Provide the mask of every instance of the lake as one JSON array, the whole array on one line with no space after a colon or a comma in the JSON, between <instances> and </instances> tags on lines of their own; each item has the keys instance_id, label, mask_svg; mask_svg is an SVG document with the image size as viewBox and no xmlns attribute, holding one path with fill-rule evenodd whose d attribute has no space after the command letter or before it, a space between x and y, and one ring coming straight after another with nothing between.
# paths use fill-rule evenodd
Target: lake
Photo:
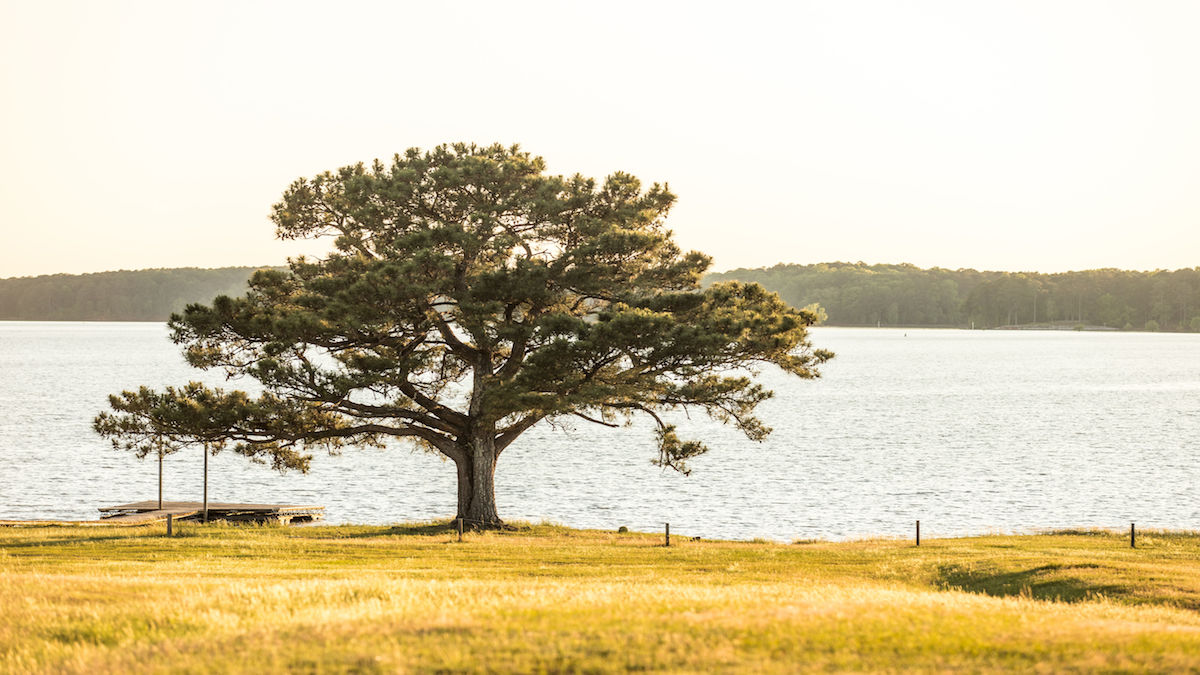
<instances>
[{"instance_id":1,"label":"lake","mask_svg":"<svg viewBox=\"0 0 1200 675\"><path fill-rule=\"evenodd\" d=\"M690 477L656 469L651 425L609 429L577 420L564 427L536 426L502 454L497 471L497 495L502 518L608 529L660 530L665 521L680 535L738 539L861 538L871 536L910 536L917 518L926 537L1077 527L1200 529L1200 334L864 329L822 327L812 331L815 344L838 352L819 380L803 381L766 371L761 380L777 392L760 410L775 432L762 444L704 419L680 420L681 435L705 439L713 450L694 461ZM0 322L0 519L93 519L99 507L156 497L157 465L115 450L91 431L91 420L119 390L214 379L185 365L163 324ZM329 523L382 524L453 517L455 505L454 465L399 444L386 450L351 449L338 456L317 455L310 474L278 474L229 452L210 460L210 501L325 504ZM198 449L165 459L165 497L177 500L200 500L202 458Z\"/></svg>"}]
</instances>

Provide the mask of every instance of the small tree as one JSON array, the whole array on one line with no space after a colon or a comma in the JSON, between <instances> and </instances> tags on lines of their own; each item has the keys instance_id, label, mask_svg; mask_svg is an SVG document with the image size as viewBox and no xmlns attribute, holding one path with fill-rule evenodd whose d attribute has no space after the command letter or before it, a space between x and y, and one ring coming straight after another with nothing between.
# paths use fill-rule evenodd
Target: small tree
<instances>
[{"instance_id":1,"label":"small tree","mask_svg":"<svg viewBox=\"0 0 1200 675\"><path fill-rule=\"evenodd\" d=\"M92 424L98 434L111 438L114 448L133 451L140 460L151 454L157 457L159 476L158 506L162 509L162 462L164 457L191 446L201 446L204 453L203 520L208 521L208 457L239 437L239 429L249 427L262 431L272 425L302 423L307 420L288 419L285 404L263 397L270 405L263 407L241 392L226 393L219 389L211 389L194 382L180 388L168 387L162 394L142 386L137 392L127 392L109 397L110 405L121 414L100 413ZM306 471L309 458L285 447L266 455L277 469L296 468ZM248 444L238 444L237 449L254 461L265 462L264 454Z\"/></svg>"},{"instance_id":2,"label":"small tree","mask_svg":"<svg viewBox=\"0 0 1200 675\"><path fill-rule=\"evenodd\" d=\"M397 155L390 164L356 165L293 183L271 213L280 238L334 237L334 249L324 260L292 259L289 271L259 271L244 298L218 297L211 306L192 305L168 322L190 365L256 379L266 393L257 398L191 385L185 390L127 392L110 400L116 414L100 414L95 428L119 446L145 453L153 429L169 417L174 431L272 463L277 468L308 468L309 450L408 438L454 461L458 476L458 516L474 526L499 526L493 483L496 462L505 449L537 422L570 416L609 427L643 413L657 424L658 464L687 473L687 461L707 450L701 442L681 440L663 411L696 408L760 441L770 430L752 413L771 394L750 378L766 363L806 379L818 376L817 366L833 355L810 346L806 330L817 318L811 310L794 310L756 284L725 283L699 289L709 257L680 251L662 222L676 197L658 183L644 191L635 177L616 172L600 184L589 178L544 175L544 161L515 147L458 145Z\"/></svg>"}]
</instances>

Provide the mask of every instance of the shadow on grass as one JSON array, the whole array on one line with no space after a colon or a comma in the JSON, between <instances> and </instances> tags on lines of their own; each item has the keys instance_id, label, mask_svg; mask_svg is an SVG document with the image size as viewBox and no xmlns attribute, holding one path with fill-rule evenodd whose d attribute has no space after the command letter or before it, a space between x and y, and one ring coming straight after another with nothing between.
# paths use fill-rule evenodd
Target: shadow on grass
<instances>
[{"instance_id":1,"label":"shadow on grass","mask_svg":"<svg viewBox=\"0 0 1200 675\"><path fill-rule=\"evenodd\" d=\"M327 526L318 524L310 528L305 526L290 532L296 536L321 539L354 539L390 536L426 536L457 535L456 520L411 523L404 523L391 526ZM521 522L505 523L499 527L482 529L469 526L463 531L467 534L484 532L501 534L508 533L527 534L536 532L547 533L553 530L568 531L566 527L546 524L536 525Z\"/></svg>"},{"instance_id":2,"label":"shadow on grass","mask_svg":"<svg viewBox=\"0 0 1200 675\"><path fill-rule=\"evenodd\" d=\"M1131 589L1126 585L1087 579L1088 570L1099 570L1102 566L1089 563L1073 564L1048 564L1021 570L1001 570L953 565L939 567L937 580L942 587L998 597L1028 597L1033 599L1069 602L1082 602L1103 596L1114 599L1123 599L1131 594Z\"/></svg>"},{"instance_id":3,"label":"shadow on grass","mask_svg":"<svg viewBox=\"0 0 1200 675\"><path fill-rule=\"evenodd\" d=\"M33 539L26 541L5 541L0 545L1 549L43 548L67 545L103 542L111 542L129 540L137 540L151 538L162 538L163 534L149 533L115 533L109 536L100 535L69 537L62 537L39 539Z\"/></svg>"},{"instance_id":4,"label":"shadow on grass","mask_svg":"<svg viewBox=\"0 0 1200 675\"><path fill-rule=\"evenodd\" d=\"M432 536L457 534L454 520L419 523L409 523L390 526L330 526L321 524L296 528L288 531L287 535L293 537L317 539L361 539L391 536Z\"/></svg>"}]
</instances>

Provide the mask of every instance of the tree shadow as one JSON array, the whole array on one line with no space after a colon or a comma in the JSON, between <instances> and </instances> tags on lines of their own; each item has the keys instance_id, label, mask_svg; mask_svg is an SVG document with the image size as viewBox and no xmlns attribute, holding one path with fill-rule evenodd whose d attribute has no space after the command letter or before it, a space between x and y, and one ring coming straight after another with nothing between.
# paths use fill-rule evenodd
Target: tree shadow
<instances>
[{"instance_id":1,"label":"tree shadow","mask_svg":"<svg viewBox=\"0 0 1200 675\"><path fill-rule=\"evenodd\" d=\"M88 536L68 536L38 539L33 539L22 541L5 541L0 545L0 549L46 548L64 545L69 545L102 542L110 542L122 540L153 538L166 538L162 533L114 533L113 535L105 536L100 534Z\"/></svg>"},{"instance_id":2,"label":"tree shadow","mask_svg":"<svg viewBox=\"0 0 1200 675\"><path fill-rule=\"evenodd\" d=\"M390 526L365 528L358 526L345 531L338 526L330 526L318 523L313 526L301 526L287 532L289 536L316 539L353 539L374 538L390 536L432 536L456 534L457 530L453 520L418 523L407 523Z\"/></svg>"},{"instance_id":3,"label":"tree shadow","mask_svg":"<svg viewBox=\"0 0 1200 675\"><path fill-rule=\"evenodd\" d=\"M457 536L457 523L455 518L443 521L437 521L395 524L391 526L375 527L350 526L344 531L340 526L317 523L313 525L301 525L290 532L295 536L318 539L348 539L371 538L389 536L437 536L444 535ZM546 525L536 525L520 522L514 522L484 527L472 526L469 522L464 529L465 534L479 533L508 534L530 533L557 529L566 531L562 526Z\"/></svg>"},{"instance_id":4,"label":"tree shadow","mask_svg":"<svg viewBox=\"0 0 1200 675\"><path fill-rule=\"evenodd\" d=\"M938 568L937 582L943 588L983 594L996 597L1027 597L1032 599L1068 602L1081 602L1101 597L1122 598L1130 595L1132 590L1129 586L1109 580L1104 582L1086 578L1078 572L1101 569L1101 565L1090 563L1072 564L1047 564L1021 570L1008 571L959 565L945 565Z\"/></svg>"}]
</instances>

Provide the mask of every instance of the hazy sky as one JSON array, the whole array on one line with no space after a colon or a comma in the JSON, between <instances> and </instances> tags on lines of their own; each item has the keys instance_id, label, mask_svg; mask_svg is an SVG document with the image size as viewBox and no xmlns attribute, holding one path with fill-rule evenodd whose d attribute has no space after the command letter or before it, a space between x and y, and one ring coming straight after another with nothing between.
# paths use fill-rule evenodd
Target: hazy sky
<instances>
[{"instance_id":1,"label":"hazy sky","mask_svg":"<svg viewBox=\"0 0 1200 675\"><path fill-rule=\"evenodd\" d=\"M669 221L683 245L713 254L716 268L841 260L1038 271L1110 267L1146 269L1200 266L1200 2L904 2L668 3L640 2L173 2L0 0L0 277L154 267L277 264L304 248L274 241L268 210L294 178L404 150L457 141L518 143L546 159L552 172L603 176L618 169L670 185L680 199Z\"/></svg>"}]
</instances>

